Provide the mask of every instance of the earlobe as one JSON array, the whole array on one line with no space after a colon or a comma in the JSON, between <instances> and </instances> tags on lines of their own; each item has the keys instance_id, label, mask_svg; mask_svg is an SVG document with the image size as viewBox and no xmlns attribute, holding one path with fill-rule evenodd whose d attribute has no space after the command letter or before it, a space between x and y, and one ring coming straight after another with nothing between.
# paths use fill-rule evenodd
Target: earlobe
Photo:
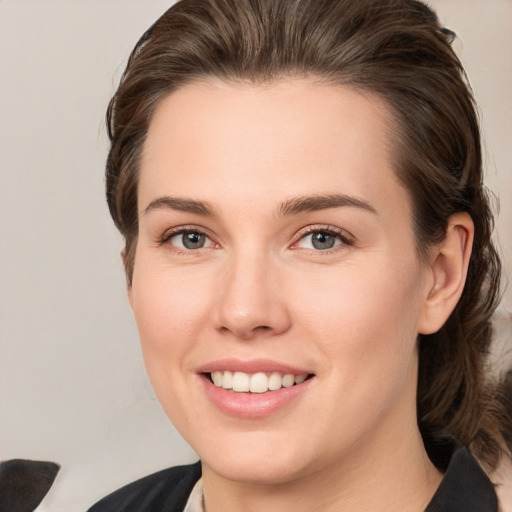
<instances>
[{"instance_id":1,"label":"earlobe","mask_svg":"<svg viewBox=\"0 0 512 512\"><path fill-rule=\"evenodd\" d=\"M468 213L461 212L454 215L449 219L444 240L432 249L430 268L434 284L427 291L418 328L418 332L422 334L431 334L438 331L445 323L456 306L462 294L466 279L471 254L474 232L474 224Z\"/></svg>"}]
</instances>

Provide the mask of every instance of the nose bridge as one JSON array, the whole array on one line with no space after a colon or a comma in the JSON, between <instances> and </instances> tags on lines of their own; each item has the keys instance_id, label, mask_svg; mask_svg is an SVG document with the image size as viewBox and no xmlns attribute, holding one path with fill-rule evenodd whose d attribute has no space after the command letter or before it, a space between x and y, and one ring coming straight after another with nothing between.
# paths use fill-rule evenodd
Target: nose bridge
<instances>
[{"instance_id":1,"label":"nose bridge","mask_svg":"<svg viewBox=\"0 0 512 512\"><path fill-rule=\"evenodd\" d=\"M277 263L273 257L261 250L245 248L234 252L230 255L226 270L220 277L219 292L217 297L218 319L218 325L221 331L230 332L237 337L243 339L248 339L264 334L268 335L280 333L287 329L289 322L288 311L279 291L279 271Z\"/></svg>"}]
</instances>

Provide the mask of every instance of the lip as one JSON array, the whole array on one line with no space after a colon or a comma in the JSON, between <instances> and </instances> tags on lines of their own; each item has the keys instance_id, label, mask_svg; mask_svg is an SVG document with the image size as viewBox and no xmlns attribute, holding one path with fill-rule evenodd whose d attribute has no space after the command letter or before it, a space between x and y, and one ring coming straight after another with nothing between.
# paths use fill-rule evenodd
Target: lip
<instances>
[{"instance_id":1,"label":"lip","mask_svg":"<svg viewBox=\"0 0 512 512\"><path fill-rule=\"evenodd\" d=\"M258 372L279 372L283 374L290 374L299 375L304 374L313 375L311 372L274 361L261 359L248 361L233 359L223 359L208 363L198 369L198 374L205 393L212 404L223 413L229 416L248 419L264 418L292 406L296 401L301 399L309 390L315 376L309 378L300 384L290 387L264 393L245 393L235 392L215 386L208 377L208 374L214 371L239 371L250 374Z\"/></svg>"},{"instance_id":2,"label":"lip","mask_svg":"<svg viewBox=\"0 0 512 512\"><path fill-rule=\"evenodd\" d=\"M239 371L244 373L253 374L259 372L278 372L284 374L302 375L303 374L312 374L313 372L303 368L298 368L272 360L264 359L244 360L231 358L227 358L210 362L197 369L197 373L211 373L215 371L230 371L234 372Z\"/></svg>"}]
</instances>

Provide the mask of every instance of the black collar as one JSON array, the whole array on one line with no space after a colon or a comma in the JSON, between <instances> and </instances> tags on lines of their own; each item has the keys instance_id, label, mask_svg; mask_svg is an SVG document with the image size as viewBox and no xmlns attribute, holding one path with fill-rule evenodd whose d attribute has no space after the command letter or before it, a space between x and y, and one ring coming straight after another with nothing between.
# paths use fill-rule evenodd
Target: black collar
<instances>
[{"instance_id":1,"label":"black collar","mask_svg":"<svg viewBox=\"0 0 512 512\"><path fill-rule=\"evenodd\" d=\"M498 500L492 483L468 449L456 442L451 442L451 453L444 477L438 489L424 512L498 512Z\"/></svg>"}]
</instances>

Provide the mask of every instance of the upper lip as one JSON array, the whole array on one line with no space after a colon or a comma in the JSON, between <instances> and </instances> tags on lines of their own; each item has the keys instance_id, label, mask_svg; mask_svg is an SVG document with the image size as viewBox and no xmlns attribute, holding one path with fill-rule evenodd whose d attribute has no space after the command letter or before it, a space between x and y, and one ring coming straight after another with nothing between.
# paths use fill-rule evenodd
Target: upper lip
<instances>
[{"instance_id":1,"label":"upper lip","mask_svg":"<svg viewBox=\"0 0 512 512\"><path fill-rule=\"evenodd\" d=\"M211 373L215 371L224 371L241 372L249 374L253 374L259 372L278 372L284 374L302 375L311 373L310 371L276 361L265 359L260 359L244 360L233 358L227 358L209 362L197 369L197 373Z\"/></svg>"}]
</instances>

